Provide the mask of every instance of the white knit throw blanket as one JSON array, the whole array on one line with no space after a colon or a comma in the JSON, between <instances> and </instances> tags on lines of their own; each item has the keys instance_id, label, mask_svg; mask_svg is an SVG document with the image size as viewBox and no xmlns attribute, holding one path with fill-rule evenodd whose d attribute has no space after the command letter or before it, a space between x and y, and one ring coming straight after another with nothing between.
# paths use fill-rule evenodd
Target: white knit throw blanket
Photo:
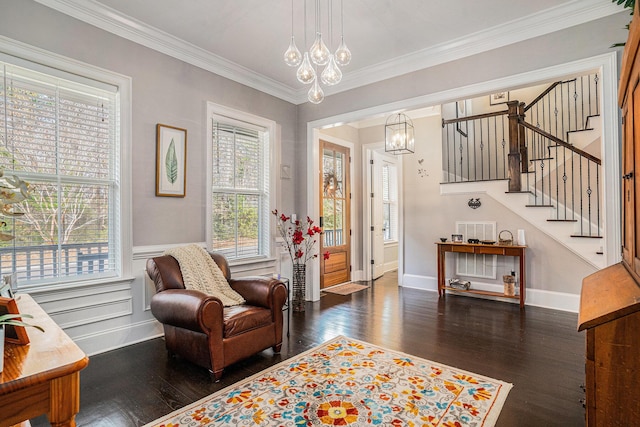
<instances>
[{"instance_id":1,"label":"white knit throw blanket","mask_svg":"<svg viewBox=\"0 0 640 427\"><path fill-rule=\"evenodd\" d=\"M179 263L186 289L197 290L220 299L224 306L242 305L245 301L243 297L231 288L224 275L218 266L205 249L198 245L194 244L178 247L167 250L164 254L174 257Z\"/></svg>"}]
</instances>

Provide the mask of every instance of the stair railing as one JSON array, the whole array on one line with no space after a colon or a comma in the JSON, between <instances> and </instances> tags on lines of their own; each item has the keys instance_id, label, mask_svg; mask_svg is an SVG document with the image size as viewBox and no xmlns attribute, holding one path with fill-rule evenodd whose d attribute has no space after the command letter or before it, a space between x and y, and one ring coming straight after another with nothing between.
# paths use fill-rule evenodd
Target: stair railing
<instances>
[{"instance_id":1,"label":"stair railing","mask_svg":"<svg viewBox=\"0 0 640 427\"><path fill-rule=\"evenodd\" d=\"M600 187L601 165L600 159L525 121L521 117L518 124L525 134L524 140L528 158L528 166L524 185L532 194L530 207L552 208L553 216L547 221L579 222L574 237L601 237L602 217L601 208L602 204Z\"/></svg>"},{"instance_id":2,"label":"stair railing","mask_svg":"<svg viewBox=\"0 0 640 427\"><path fill-rule=\"evenodd\" d=\"M589 127L589 117L599 116L599 74L590 74L565 81L559 81L552 84L535 99L525 107L524 112L527 117L527 121L542 130L564 141L570 142L569 133L584 130Z\"/></svg>"},{"instance_id":3,"label":"stair railing","mask_svg":"<svg viewBox=\"0 0 640 427\"><path fill-rule=\"evenodd\" d=\"M588 129L588 118L599 115L598 74L593 74L566 81L553 83L527 106L517 101L507 102L508 110L453 119L443 120L443 157L444 183L509 179L509 192L530 192L532 196L531 206L552 207L555 211L550 221L564 221L579 222L575 236L600 237L602 224L600 179L601 171L601 160L596 156L569 143L568 136L573 132Z\"/></svg>"},{"instance_id":4,"label":"stair railing","mask_svg":"<svg viewBox=\"0 0 640 427\"><path fill-rule=\"evenodd\" d=\"M445 169L444 182L450 183L457 182L499 180L508 178L509 133L507 111L496 112L442 121L443 133L443 165Z\"/></svg>"}]
</instances>

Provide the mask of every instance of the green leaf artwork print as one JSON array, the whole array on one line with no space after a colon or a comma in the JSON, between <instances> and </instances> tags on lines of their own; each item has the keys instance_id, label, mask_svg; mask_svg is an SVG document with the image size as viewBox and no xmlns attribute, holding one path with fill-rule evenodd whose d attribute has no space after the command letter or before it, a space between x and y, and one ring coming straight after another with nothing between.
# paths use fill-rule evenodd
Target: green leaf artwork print
<instances>
[{"instance_id":1,"label":"green leaf artwork print","mask_svg":"<svg viewBox=\"0 0 640 427\"><path fill-rule=\"evenodd\" d=\"M178 173L178 162L175 149L174 139L172 138L166 153L165 157L166 175L169 182L173 184L177 181Z\"/></svg>"}]
</instances>

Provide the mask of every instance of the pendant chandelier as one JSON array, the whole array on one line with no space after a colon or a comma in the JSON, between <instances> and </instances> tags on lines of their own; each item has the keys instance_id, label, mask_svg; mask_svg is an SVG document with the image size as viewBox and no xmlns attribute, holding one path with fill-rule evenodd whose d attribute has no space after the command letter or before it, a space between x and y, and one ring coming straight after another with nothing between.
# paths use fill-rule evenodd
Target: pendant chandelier
<instances>
[{"instance_id":1,"label":"pendant chandelier","mask_svg":"<svg viewBox=\"0 0 640 427\"><path fill-rule=\"evenodd\" d=\"M385 152L390 152L394 154L408 154L415 152L414 127L412 122L409 117L402 113L398 113L388 117L385 123Z\"/></svg>"},{"instance_id":2,"label":"pendant chandelier","mask_svg":"<svg viewBox=\"0 0 640 427\"><path fill-rule=\"evenodd\" d=\"M309 50L301 54L296 45L293 32L294 22L293 14L294 0L292 0L291 10L292 16L292 32L290 44L284 55L284 62L291 67L298 67L296 74L298 80L304 84L311 84L308 94L308 101L318 105L324 98L324 92L320 84L319 80L325 85L330 86L338 84L342 78L340 67L348 65L351 59L351 53L344 41L343 8L342 0L340 0L341 32L341 41L335 52L331 53L333 38L332 20L333 16L332 10L333 0L327 0L327 16L328 36L329 48L325 43L322 36L321 0L314 0L315 12L315 39ZM307 46L307 24L307 10L306 6L307 0L304 0L304 45ZM325 67L318 77L318 67Z\"/></svg>"}]
</instances>

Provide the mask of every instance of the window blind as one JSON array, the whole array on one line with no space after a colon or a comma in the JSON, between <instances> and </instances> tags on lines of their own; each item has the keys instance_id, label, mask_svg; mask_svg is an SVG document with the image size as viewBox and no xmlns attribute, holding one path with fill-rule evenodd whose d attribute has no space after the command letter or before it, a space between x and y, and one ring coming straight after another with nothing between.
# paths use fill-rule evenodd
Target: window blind
<instances>
[{"instance_id":1,"label":"window blind","mask_svg":"<svg viewBox=\"0 0 640 427\"><path fill-rule=\"evenodd\" d=\"M269 194L268 183L268 135L266 131L229 123L214 121L212 127L212 250L223 253L229 259L254 257L266 254L268 243Z\"/></svg>"},{"instance_id":2,"label":"window blind","mask_svg":"<svg viewBox=\"0 0 640 427\"><path fill-rule=\"evenodd\" d=\"M398 219L397 188L397 169L394 165L387 163L382 165L383 202L384 240L397 240Z\"/></svg>"},{"instance_id":3,"label":"window blind","mask_svg":"<svg viewBox=\"0 0 640 427\"><path fill-rule=\"evenodd\" d=\"M59 69L53 75L0 62L0 167L6 175L16 175L30 184L30 197L16 208L24 215L7 219L4 231L14 236L13 240L0 242L0 271L3 275L16 273L19 285L24 285L86 279L91 277L116 275L117 223L115 215L119 192L117 179L118 161L116 92L96 81L96 87L61 78Z\"/></svg>"}]
</instances>

